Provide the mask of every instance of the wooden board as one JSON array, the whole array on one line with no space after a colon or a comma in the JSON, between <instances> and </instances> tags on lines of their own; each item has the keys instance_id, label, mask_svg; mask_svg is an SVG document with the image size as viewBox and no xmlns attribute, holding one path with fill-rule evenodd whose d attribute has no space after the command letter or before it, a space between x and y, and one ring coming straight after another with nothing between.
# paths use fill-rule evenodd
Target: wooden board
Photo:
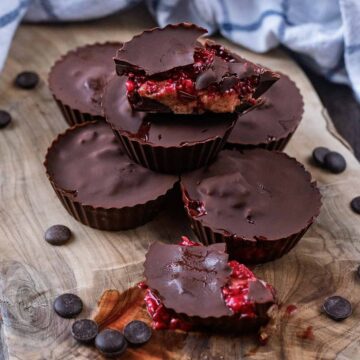
<instances>
[{"instance_id":1,"label":"wooden board","mask_svg":"<svg viewBox=\"0 0 360 360\"><path fill-rule=\"evenodd\" d=\"M59 55L76 46L97 41L129 39L133 34L154 24L144 10L137 9L101 21L67 25L24 25L17 33L0 84L0 108L9 110L14 118L13 124L0 132L0 315L0 359L96 359L101 357L94 349L78 345L69 334L71 321L61 319L52 312L52 301L57 295L67 291L77 292L85 302L85 310L82 316L88 316L103 290L110 287L125 289L141 277L141 263L149 243L154 240L177 241L182 234L192 234L180 212L164 213L151 223L134 230L115 233L97 231L82 225L69 216L56 197L47 180L42 163L48 146L56 134L65 130L66 125L47 88L46 81L48 70ZM352 213L349 207L350 200L359 193L360 166L348 149L330 133L317 95L299 67L280 51L274 51L266 55L257 55L238 49L245 56L288 74L297 82L305 98L305 116L298 130L285 151L306 165L320 185L324 197L322 211L316 223L293 251L282 259L257 267L255 271L277 288L283 311L288 304L295 304L299 310L292 316L282 315L277 330L267 346L256 348L254 337L228 337L200 335L183 335L181 344L165 340L156 358L189 359L238 359L242 358L265 359L359 359L360 343L360 280L355 277L354 270L360 262L360 217ZM308 159L313 147L323 145L341 152L349 163L346 172L340 175L332 175L311 166ZM354 306L353 316L340 323L335 323L319 312L324 298L333 294L339 294L348 298ZM68 225L73 231L74 237L70 244L57 248L44 243L43 236L46 227L57 223ZM34 92L15 89L11 83L18 72L26 69L39 71L42 79L40 86ZM304 339L304 332L311 325L313 329L314 339Z\"/></svg>"}]
</instances>

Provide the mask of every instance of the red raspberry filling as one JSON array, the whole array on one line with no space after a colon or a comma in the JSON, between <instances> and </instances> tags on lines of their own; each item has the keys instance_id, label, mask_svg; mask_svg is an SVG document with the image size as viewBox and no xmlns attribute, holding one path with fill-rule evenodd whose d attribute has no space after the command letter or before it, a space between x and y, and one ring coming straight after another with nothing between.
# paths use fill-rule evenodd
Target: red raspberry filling
<instances>
[{"instance_id":1,"label":"red raspberry filling","mask_svg":"<svg viewBox=\"0 0 360 360\"><path fill-rule=\"evenodd\" d=\"M257 101L252 96L259 81L257 76L252 76L245 79L239 80L230 88L225 91L220 90L219 84L211 84L208 88L197 91L195 85L196 79L199 73L205 71L212 63L215 56L221 57L224 61L229 62L235 61L231 54L225 50L221 45L208 45L204 48L196 48L194 54L194 64L180 68L176 68L163 74L150 77L140 74L129 73L126 85L128 96L130 100L138 94L142 97L147 97L162 103L175 110L182 104L188 104L188 108L181 107L182 111L191 113L194 107L198 107L204 110L216 110L210 108L215 102L222 101L234 102L234 98L246 98L248 102L254 105Z\"/></svg>"},{"instance_id":2,"label":"red raspberry filling","mask_svg":"<svg viewBox=\"0 0 360 360\"><path fill-rule=\"evenodd\" d=\"M228 264L232 270L229 281L222 289L222 291L225 303L238 318L254 318L257 316L255 303L248 299L249 286L249 282L258 280L255 276L246 266L235 261L230 261ZM153 321L152 326L155 330L168 329L174 330L177 329L185 331L190 331L193 325L191 319L185 315L179 314L172 310L165 307L162 303L160 298L152 290L147 287L144 282L138 285L146 289L146 294L144 300L149 314ZM182 235L182 240L178 245L185 246L203 246L200 244L192 241ZM271 285L265 284L270 289L272 289Z\"/></svg>"}]
</instances>

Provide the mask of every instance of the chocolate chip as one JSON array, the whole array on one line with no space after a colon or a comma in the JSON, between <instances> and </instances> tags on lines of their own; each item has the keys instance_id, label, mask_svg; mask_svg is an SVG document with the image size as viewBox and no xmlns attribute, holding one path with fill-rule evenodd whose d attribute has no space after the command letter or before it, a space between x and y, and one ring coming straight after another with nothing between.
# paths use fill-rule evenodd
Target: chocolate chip
<instances>
[{"instance_id":1,"label":"chocolate chip","mask_svg":"<svg viewBox=\"0 0 360 360\"><path fill-rule=\"evenodd\" d=\"M325 155L324 160L324 164L325 168L326 168L333 173L337 174L342 172L345 170L346 166L346 162L343 156L337 152L331 151Z\"/></svg>"},{"instance_id":2,"label":"chocolate chip","mask_svg":"<svg viewBox=\"0 0 360 360\"><path fill-rule=\"evenodd\" d=\"M0 111L0 129L3 128L4 128L9 125L12 119L11 115L7 111L1 110Z\"/></svg>"},{"instance_id":3,"label":"chocolate chip","mask_svg":"<svg viewBox=\"0 0 360 360\"><path fill-rule=\"evenodd\" d=\"M100 352L107 356L118 356L125 352L127 345L125 338L122 333L116 330L109 329L105 329L99 333L96 337L95 341L95 345Z\"/></svg>"},{"instance_id":4,"label":"chocolate chip","mask_svg":"<svg viewBox=\"0 0 360 360\"><path fill-rule=\"evenodd\" d=\"M127 324L124 329L124 335L127 341L132 344L135 345L140 345L146 343L151 338L152 332L148 325L142 321L136 320L134 320Z\"/></svg>"},{"instance_id":5,"label":"chocolate chip","mask_svg":"<svg viewBox=\"0 0 360 360\"><path fill-rule=\"evenodd\" d=\"M63 225L54 225L52 226L46 230L44 238L49 244L57 246L62 245L69 241L69 240L71 236L71 232L69 228Z\"/></svg>"},{"instance_id":6,"label":"chocolate chip","mask_svg":"<svg viewBox=\"0 0 360 360\"><path fill-rule=\"evenodd\" d=\"M83 305L82 301L77 295L69 293L65 293L56 298L53 305L55 312L60 316L64 318L71 318L76 316L81 313L82 309L83 309Z\"/></svg>"},{"instance_id":7,"label":"chocolate chip","mask_svg":"<svg viewBox=\"0 0 360 360\"><path fill-rule=\"evenodd\" d=\"M357 268L356 272L358 277L360 278L360 264Z\"/></svg>"},{"instance_id":8,"label":"chocolate chip","mask_svg":"<svg viewBox=\"0 0 360 360\"><path fill-rule=\"evenodd\" d=\"M333 296L326 299L323 305L323 309L328 316L334 320L339 321L343 320L350 316L352 313L352 306L350 302L346 299L340 296Z\"/></svg>"},{"instance_id":9,"label":"chocolate chip","mask_svg":"<svg viewBox=\"0 0 360 360\"><path fill-rule=\"evenodd\" d=\"M351 208L355 213L360 214L360 196L355 197L353 200L352 200L350 204Z\"/></svg>"},{"instance_id":10,"label":"chocolate chip","mask_svg":"<svg viewBox=\"0 0 360 360\"><path fill-rule=\"evenodd\" d=\"M324 161L325 155L327 155L330 151L328 148L324 147L318 147L313 150L312 157L315 164L321 167L324 167Z\"/></svg>"},{"instance_id":11,"label":"chocolate chip","mask_svg":"<svg viewBox=\"0 0 360 360\"><path fill-rule=\"evenodd\" d=\"M98 326L96 322L92 320L88 319L81 319L76 321L75 321L72 326L71 332L73 337L78 341L84 343L89 343L93 341L96 337L98 333Z\"/></svg>"},{"instance_id":12,"label":"chocolate chip","mask_svg":"<svg viewBox=\"0 0 360 360\"><path fill-rule=\"evenodd\" d=\"M20 88L25 89L32 89L36 87L39 81L39 75L34 72L29 71L25 71L18 74L15 79L15 85Z\"/></svg>"}]
</instances>

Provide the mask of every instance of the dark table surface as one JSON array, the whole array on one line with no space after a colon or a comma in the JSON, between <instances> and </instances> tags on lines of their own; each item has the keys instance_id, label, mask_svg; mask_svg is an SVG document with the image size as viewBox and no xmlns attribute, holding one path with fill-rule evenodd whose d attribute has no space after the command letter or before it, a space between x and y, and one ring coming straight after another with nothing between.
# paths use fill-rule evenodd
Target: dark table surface
<instances>
[{"instance_id":1,"label":"dark table surface","mask_svg":"<svg viewBox=\"0 0 360 360\"><path fill-rule=\"evenodd\" d=\"M316 74L304 66L303 69L306 73L320 97L322 102L334 124L335 127L339 134L350 144L354 151L356 157L360 162L360 105L355 98L351 89L345 85L335 84Z\"/></svg>"}]
</instances>

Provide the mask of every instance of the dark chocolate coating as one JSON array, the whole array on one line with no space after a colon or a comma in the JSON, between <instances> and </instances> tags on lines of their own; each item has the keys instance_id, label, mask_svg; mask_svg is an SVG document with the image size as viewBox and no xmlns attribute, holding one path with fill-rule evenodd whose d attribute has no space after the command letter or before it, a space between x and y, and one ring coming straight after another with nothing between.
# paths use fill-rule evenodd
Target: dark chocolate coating
<instances>
[{"instance_id":1,"label":"dark chocolate coating","mask_svg":"<svg viewBox=\"0 0 360 360\"><path fill-rule=\"evenodd\" d=\"M133 162L124 154L109 125L100 121L86 124L70 130L56 140L49 151L46 159L48 174L57 187L65 191L71 196L84 205L89 205L94 207L115 208L131 207L140 204L144 204L151 200L155 200L173 187L177 180L177 176L165 175L156 173Z\"/></svg>"},{"instance_id":2,"label":"dark chocolate coating","mask_svg":"<svg viewBox=\"0 0 360 360\"><path fill-rule=\"evenodd\" d=\"M144 273L147 285L152 289L157 291L162 301L166 307L173 310L178 313L183 313L189 316L196 316L202 318L228 316L232 315L231 311L226 305L224 301L221 289L226 283L231 273L231 269L228 265L228 256L225 252L225 244L215 244L207 247L203 246L186 246L165 244L158 242L152 243L146 256L146 260L144 264Z\"/></svg>"},{"instance_id":3,"label":"dark chocolate coating","mask_svg":"<svg viewBox=\"0 0 360 360\"><path fill-rule=\"evenodd\" d=\"M302 117L303 111L303 100L299 90L293 81L289 79L286 75L281 74L280 78L262 97L263 103L252 111L240 116L233 130L228 139L228 143L239 145L253 145L266 144L275 140L284 138L294 131L298 125Z\"/></svg>"},{"instance_id":4,"label":"dark chocolate coating","mask_svg":"<svg viewBox=\"0 0 360 360\"><path fill-rule=\"evenodd\" d=\"M104 93L103 104L106 120L110 123L112 127L144 142L165 147L179 146L191 143L203 142L216 137L223 137L226 132L237 118L237 114L215 114L193 115L155 114L151 114L140 112L134 112L129 105L126 94L126 78L115 76L109 83Z\"/></svg>"},{"instance_id":5,"label":"dark chocolate coating","mask_svg":"<svg viewBox=\"0 0 360 360\"><path fill-rule=\"evenodd\" d=\"M257 239L266 240L278 240L299 232L307 227L318 214L321 204L321 198L320 193L315 184L311 182L311 176L300 163L284 154L260 149L243 151L222 151L215 162L209 166L184 175L181 179L181 186L191 200L202 202L204 209L199 216L194 215L197 220L215 232L253 241Z\"/></svg>"},{"instance_id":6,"label":"dark chocolate coating","mask_svg":"<svg viewBox=\"0 0 360 360\"><path fill-rule=\"evenodd\" d=\"M114 43L94 44L81 47L69 52L56 62L50 72L49 77L49 87L54 96L63 103L82 112L89 113L93 115L102 115L101 102L101 97L105 86L108 81L115 73L115 67L113 61L113 57L121 44L120 42L112 42Z\"/></svg>"},{"instance_id":7,"label":"dark chocolate coating","mask_svg":"<svg viewBox=\"0 0 360 360\"><path fill-rule=\"evenodd\" d=\"M130 72L135 72L139 70L144 70L146 75L151 75L168 71L174 68L193 64L194 60L193 58L194 48L199 37L207 33L206 29L197 26L193 24L183 23L174 25L170 24L163 28L156 28L148 30L134 37L120 48L114 60L116 64L117 74L121 76Z\"/></svg>"}]
</instances>

